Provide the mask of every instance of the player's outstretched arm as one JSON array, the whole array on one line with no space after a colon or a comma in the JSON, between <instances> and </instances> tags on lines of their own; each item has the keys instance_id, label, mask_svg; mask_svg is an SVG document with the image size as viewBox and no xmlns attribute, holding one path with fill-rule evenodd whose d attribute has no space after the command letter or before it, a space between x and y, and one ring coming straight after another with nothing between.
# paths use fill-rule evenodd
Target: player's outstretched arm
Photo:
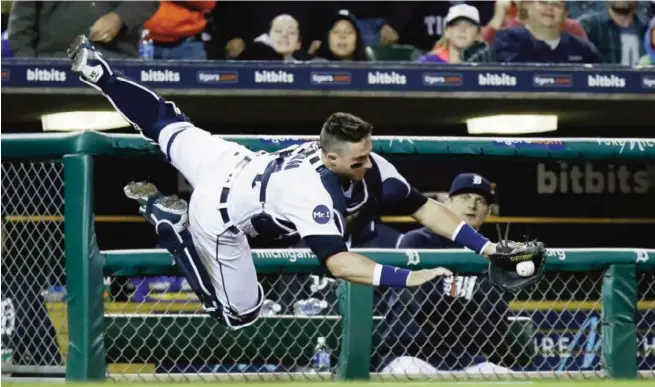
<instances>
[{"instance_id":1,"label":"player's outstretched arm","mask_svg":"<svg viewBox=\"0 0 655 387\"><path fill-rule=\"evenodd\" d=\"M450 239L472 250L481 255L488 256L496 253L496 244L491 242L463 221L444 205L432 199L428 199L412 216L423 225L435 233Z\"/></svg>"},{"instance_id":2,"label":"player's outstretched arm","mask_svg":"<svg viewBox=\"0 0 655 387\"><path fill-rule=\"evenodd\" d=\"M419 286L440 276L449 276L453 273L443 267L415 271L407 270L385 265L381 265L362 255L348 251L344 251L336 254L328 258L325 265L334 277L343 279L355 283L376 286L407 287L412 287Z\"/></svg>"}]
</instances>

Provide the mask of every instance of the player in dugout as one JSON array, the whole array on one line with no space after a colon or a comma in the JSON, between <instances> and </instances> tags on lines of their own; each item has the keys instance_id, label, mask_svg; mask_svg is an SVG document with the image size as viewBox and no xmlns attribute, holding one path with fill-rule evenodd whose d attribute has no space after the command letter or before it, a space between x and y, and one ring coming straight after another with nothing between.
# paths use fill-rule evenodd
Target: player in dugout
<instances>
[{"instance_id":1,"label":"player in dugout","mask_svg":"<svg viewBox=\"0 0 655 387\"><path fill-rule=\"evenodd\" d=\"M508 294L494 287L487 276L471 275L457 275L442 278L415 289L390 289L385 293L386 311L382 345L379 352L381 368L389 372L409 372L420 364L420 372L462 369L469 367L488 369L498 372L508 371L500 365L507 367L528 362L531 356L529 332L516 335L510 328ZM471 173L461 173L453 181L444 204L471 227L478 230L491 213L491 206L495 201L495 193L491 183L484 177ZM404 234L398 242L398 249L460 249L459 245L422 227Z\"/></svg>"}]
</instances>

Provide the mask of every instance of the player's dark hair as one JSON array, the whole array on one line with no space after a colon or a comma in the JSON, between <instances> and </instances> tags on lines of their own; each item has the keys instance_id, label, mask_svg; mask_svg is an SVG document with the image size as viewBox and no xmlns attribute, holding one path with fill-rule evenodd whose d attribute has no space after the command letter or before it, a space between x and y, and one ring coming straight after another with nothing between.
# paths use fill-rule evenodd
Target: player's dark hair
<instances>
[{"instance_id":1,"label":"player's dark hair","mask_svg":"<svg viewBox=\"0 0 655 387\"><path fill-rule=\"evenodd\" d=\"M320 134L320 144L322 149L327 152L336 152L344 142L349 142L356 143L371 135L373 128L371 124L354 115L348 113L338 112L333 114L325 121Z\"/></svg>"}]
</instances>

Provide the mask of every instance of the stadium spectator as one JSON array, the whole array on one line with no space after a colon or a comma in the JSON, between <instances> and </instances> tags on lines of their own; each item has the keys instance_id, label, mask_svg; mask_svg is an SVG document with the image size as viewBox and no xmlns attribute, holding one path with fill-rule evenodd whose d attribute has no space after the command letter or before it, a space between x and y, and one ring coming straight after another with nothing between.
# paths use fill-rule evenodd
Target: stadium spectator
<instances>
[{"instance_id":1,"label":"stadium spectator","mask_svg":"<svg viewBox=\"0 0 655 387\"><path fill-rule=\"evenodd\" d=\"M159 3L159 7L153 16L145 22L144 28L148 30L154 43L154 59L207 59L203 34L207 23L205 15L215 7L216 1L176 1L164 0Z\"/></svg>"},{"instance_id":2,"label":"stadium spectator","mask_svg":"<svg viewBox=\"0 0 655 387\"><path fill-rule=\"evenodd\" d=\"M321 59L331 61L367 61L369 58L366 52L366 47L359 29L356 17L347 10L340 10L334 17L319 46L316 52L316 59Z\"/></svg>"},{"instance_id":3,"label":"stadium spectator","mask_svg":"<svg viewBox=\"0 0 655 387\"><path fill-rule=\"evenodd\" d=\"M302 50L307 51L318 34L319 15L317 13L315 4L311 2L291 2L261 1L249 2L218 2L212 13L217 37L214 43L218 45L218 56L227 59L238 59L250 45L254 44L255 39L271 30L271 21L277 16L286 14L292 16L299 24L299 34L302 38Z\"/></svg>"},{"instance_id":4,"label":"stadium spectator","mask_svg":"<svg viewBox=\"0 0 655 387\"><path fill-rule=\"evenodd\" d=\"M384 299L389 305L385 317L385 329L381 356L385 358L381 363L388 365L390 360L404 355L422 359L437 369L459 369L472 366L480 354L486 354L489 362L502 364L508 366L516 361L516 355L507 346L511 341L507 321L509 306L502 293L493 287L486 277L472 276L456 276L444 278L416 289L389 289ZM479 229L489 215L491 206L495 199L495 194L489 181L480 175L469 173L457 175L451 184L449 195L444 204L463 220L475 229ZM397 244L400 249L437 249L460 248L457 244L433 233L424 227L406 233Z\"/></svg>"},{"instance_id":5,"label":"stadium spectator","mask_svg":"<svg viewBox=\"0 0 655 387\"><path fill-rule=\"evenodd\" d=\"M506 0L497 0L495 3L495 9L494 14L490 22L482 30L483 39L491 45L494 41L497 30L522 26L528 18L529 6L529 0L516 1ZM572 35L579 37L583 39L587 39L587 35L581 24L577 20L567 17L563 20L562 29ZM568 2L570 5L572 2Z\"/></svg>"},{"instance_id":6,"label":"stadium spectator","mask_svg":"<svg viewBox=\"0 0 655 387\"><path fill-rule=\"evenodd\" d=\"M648 29L644 37L644 46L647 54L642 57L638 63L640 65L655 65L655 16L651 21Z\"/></svg>"},{"instance_id":7,"label":"stadium spectator","mask_svg":"<svg viewBox=\"0 0 655 387\"><path fill-rule=\"evenodd\" d=\"M587 33L591 42L598 48L601 56L601 62L631 66L635 65L640 58L647 53L641 43L641 38L648 27L648 18L642 13L637 12L638 1L609 1L605 10L584 15L579 20Z\"/></svg>"},{"instance_id":8,"label":"stadium spectator","mask_svg":"<svg viewBox=\"0 0 655 387\"><path fill-rule=\"evenodd\" d=\"M286 14L282 14L275 17L270 23L271 27L269 31L255 38L251 44L249 44L239 58L245 60L281 60L288 61L305 60L309 59L309 55L305 52L300 50L302 44L299 25L298 21L290 15Z\"/></svg>"},{"instance_id":9,"label":"stadium spectator","mask_svg":"<svg viewBox=\"0 0 655 387\"><path fill-rule=\"evenodd\" d=\"M576 19L582 18L585 14L589 14L595 12L605 11L607 6L606 1L592 0L577 0L568 2L569 12L569 17ZM637 11L648 17L652 17L655 10L655 3L651 0L638 0Z\"/></svg>"},{"instance_id":10,"label":"stadium spectator","mask_svg":"<svg viewBox=\"0 0 655 387\"><path fill-rule=\"evenodd\" d=\"M534 1L529 3L529 16L524 26L498 31L491 49L491 58L492 62L539 63L596 63L600 61L598 50L588 41L581 39L562 30L562 24L567 15L566 3L562 1Z\"/></svg>"},{"instance_id":11,"label":"stadium spectator","mask_svg":"<svg viewBox=\"0 0 655 387\"><path fill-rule=\"evenodd\" d=\"M378 45L387 46L391 46L399 43L401 36L401 32L409 23L416 4L415 2L407 1L373 2L361 1L330 1L319 3L320 11L321 15L333 15L341 9L348 9L350 13L357 15L357 25L366 46L374 46ZM329 28L327 24L332 21L328 19L323 22L321 27L323 30Z\"/></svg>"},{"instance_id":12,"label":"stadium spectator","mask_svg":"<svg viewBox=\"0 0 655 387\"><path fill-rule=\"evenodd\" d=\"M445 29L447 15L450 7L457 4L464 3L474 6L479 10L481 25L486 25L493 14L494 4L490 1L420 1L418 2L405 2L408 3L415 3L411 16L404 28L397 30L400 37L398 43L402 45L411 45L423 52L430 51L441 37Z\"/></svg>"},{"instance_id":13,"label":"stadium spectator","mask_svg":"<svg viewBox=\"0 0 655 387\"><path fill-rule=\"evenodd\" d=\"M473 6L465 4L459 4L451 7L446 18L446 27L444 33L431 52L419 58L417 62L426 63L460 63L465 61L474 54L479 51L487 48L487 44L481 40L481 32L479 11Z\"/></svg>"},{"instance_id":14,"label":"stadium spectator","mask_svg":"<svg viewBox=\"0 0 655 387\"><path fill-rule=\"evenodd\" d=\"M138 47L143 23L151 17L157 9L157 1L118 1L114 2L64 1L13 1L9 23L9 39L14 56L27 57L65 57L67 48L74 37L81 34L87 34L97 48L110 58L138 58Z\"/></svg>"},{"instance_id":15,"label":"stadium spectator","mask_svg":"<svg viewBox=\"0 0 655 387\"><path fill-rule=\"evenodd\" d=\"M3 1L0 3L1 15L1 28L2 32L5 32L8 26L9 15L10 15L12 5L12 1Z\"/></svg>"}]
</instances>

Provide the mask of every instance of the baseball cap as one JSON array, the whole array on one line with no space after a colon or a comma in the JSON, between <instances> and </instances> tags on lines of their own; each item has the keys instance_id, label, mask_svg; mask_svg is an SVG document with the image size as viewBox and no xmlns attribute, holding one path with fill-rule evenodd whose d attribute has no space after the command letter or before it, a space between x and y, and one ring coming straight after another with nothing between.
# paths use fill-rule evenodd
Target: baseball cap
<instances>
[{"instance_id":1,"label":"baseball cap","mask_svg":"<svg viewBox=\"0 0 655 387\"><path fill-rule=\"evenodd\" d=\"M456 19L463 18L467 19L473 22L478 25L480 25L480 18L478 9L476 7L466 4L462 3L462 4L455 5L449 8L449 10L445 20L446 20L446 26Z\"/></svg>"},{"instance_id":2,"label":"baseball cap","mask_svg":"<svg viewBox=\"0 0 655 387\"><path fill-rule=\"evenodd\" d=\"M457 175L451 184L449 195L452 196L464 193L476 193L486 198L489 205L495 202L495 193L489 181L480 175L472 173L463 173L458 175Z\"/></svg>"}]
</instances>

